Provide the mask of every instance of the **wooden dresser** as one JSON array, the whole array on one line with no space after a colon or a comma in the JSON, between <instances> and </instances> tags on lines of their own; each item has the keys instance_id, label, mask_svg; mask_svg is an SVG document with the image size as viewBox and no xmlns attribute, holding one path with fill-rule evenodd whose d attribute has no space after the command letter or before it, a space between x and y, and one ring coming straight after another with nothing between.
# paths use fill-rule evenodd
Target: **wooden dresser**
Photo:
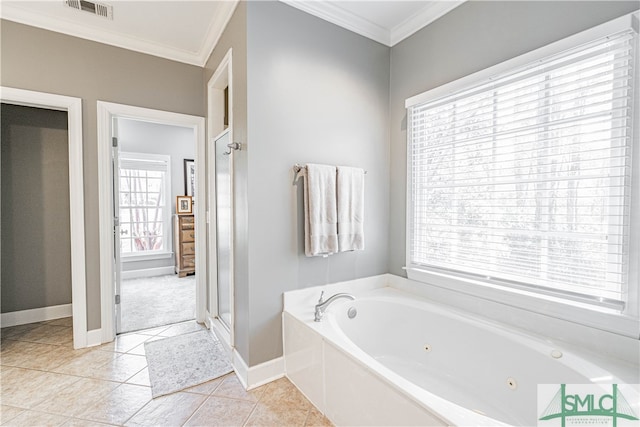
<instances>
[{"instance_id":1,"label":"wooden dresser","mask_svg":"<svg viewBox=\"0 0 640 427\"><path fill-rule=\"evenodd\" d=\"M174 215L174 229L175 233L174 240L174 250L176 258L175 263L175 271L180 277L184 277L188 274L195 273L195 236L194 215Z\"/></svg>"}]
</instances>

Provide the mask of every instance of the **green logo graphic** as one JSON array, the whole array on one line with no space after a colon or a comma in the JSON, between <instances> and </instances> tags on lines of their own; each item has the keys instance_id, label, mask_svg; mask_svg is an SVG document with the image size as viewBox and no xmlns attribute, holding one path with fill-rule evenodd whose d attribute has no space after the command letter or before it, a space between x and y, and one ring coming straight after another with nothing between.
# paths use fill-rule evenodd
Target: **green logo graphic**
<instances>
[{"instance_id":1,"label":"green logo graphic","mask_svg":"<svg viewBox=\"0 0 640 427\"><path fill-rule=\"evenodd\" d=\"M617 419L635 420L639 420L631 406L619 390L617 384L613 384L611 394L567 394L566 389L566 384L561 384L560 388L542 414L539 420L543 421L560 418L562 427L565 427L567 418L574 417L583 417L581 424L594 424L594 417L606 417L611 418L613 427L617 427Z\"/></svg>"}]
</instances>

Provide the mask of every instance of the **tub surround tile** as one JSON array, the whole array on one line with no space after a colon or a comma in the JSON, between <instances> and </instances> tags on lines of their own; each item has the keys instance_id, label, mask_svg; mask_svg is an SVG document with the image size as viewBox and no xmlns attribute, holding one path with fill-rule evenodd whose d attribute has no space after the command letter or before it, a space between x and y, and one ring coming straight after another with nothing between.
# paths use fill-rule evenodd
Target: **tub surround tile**
<instances>
[{"instance_id":1,"label":"tub surround tile","mask_svg":"<svg viewBox=\"0 0 640 427\"><path fill-rule=\"evenodd\" d=\"M317 303L319 297L322 291L325 291L325 297L327 298L334 294L345 292L353 294L357 298L359 294L364 293L389 286L390 274L384 274L375 276L307 288L293 291L285 292L283 296L283 300L284 310L293 313L300 318L311 321L313 320L313 308Z\"/></svg>"},{"instance_id":2,"label":"tub surround tile","mask_svg":"<svg viewBox=\"0 0 640 427\"><path fill-rule=\"evenodd\" d=\"M208 397L202 395L180 392L156 398L148 403L134 416L124 425L129 426L179 426L183 425Z\"/></svg>"},{"instance_id":3,"label":"tub surround tile","mask_svg":"<svg viewBox=\"0 0 640 427\"><path fill-rule=\"evenodd\" d=\"M185 424L185 426L235 427L242 427L254 408L255 404L249 401L228 398L215 396L210 396Z\"/></svg>"},{"instance_id":4,"label":"tub surround tile","mask_svg":"<svg viewBox=\"0 0 640 427\"><path fill-rule=\"evenodd\" d=\"M324 409L322 405L324 400L323 395L323 357L323 338L318 334L310 334L305 325L286 311L283 316L283 326L284 332L283 337L285 345L284 357L286 361L287 378L299 388L310 401L315 403L320 410Z\"/></svg>"}]
</instances>

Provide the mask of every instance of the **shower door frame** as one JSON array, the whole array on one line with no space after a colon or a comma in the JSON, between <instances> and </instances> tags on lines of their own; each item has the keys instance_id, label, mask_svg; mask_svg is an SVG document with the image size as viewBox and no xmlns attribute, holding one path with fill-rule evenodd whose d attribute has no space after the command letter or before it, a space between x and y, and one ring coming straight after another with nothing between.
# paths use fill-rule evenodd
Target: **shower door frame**
<instances>
[{"instance_id":1,"label":"shower door frame","mask_svg":"<svg viewBox=\"0 0 640 427\"><path fill-rule=\"evenodd\" d=\"M209 262L208 267L208 290L209 296L206 316L207 326L214 330L224 344L232 360L235 346L235 312L234 254L234 242L235 228L234 224L235 210L234 183L234 162L235 150L231 150L229 170L230 174L231 208L230 228L231 232L229 271L229 306L230 316L228 328L219 318L218 305L218 278L217 230L215 170L215 141L228 132L230 142L233 142L233 106L232 49L229 49L207 84L207 100L208 104L207 121L208 142L207 147L207 192L208 198L207 209ZM228 88L227 97L227 126L223 125L225 88Z\"/></svg>"}]
</instances>

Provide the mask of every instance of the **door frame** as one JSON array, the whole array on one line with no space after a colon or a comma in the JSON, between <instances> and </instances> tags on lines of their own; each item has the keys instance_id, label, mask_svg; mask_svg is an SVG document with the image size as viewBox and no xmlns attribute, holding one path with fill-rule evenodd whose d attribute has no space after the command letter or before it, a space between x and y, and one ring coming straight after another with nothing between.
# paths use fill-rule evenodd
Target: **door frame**
<instances>
[{"instance_id":1,"label":"door frame","mask_svg":"<svg viewBox=\"0 0 640 427\"><path fill-rule=\"evenodd\" d=\"M215 189L215 141L224 133L228 131L230 143L234 141L233 130L233 95L232 48L230 48L221 61L207 84L207 95L208 103L207 107L208 155L208 175L209 241L209 296L207 316L207 325L215 330L230 353L235 346L235 301L234 256L234 235L235 231L234 222L235 214L234 179L234 162L235 150L230 150L231 200L231 231L232 235L230 251L230 282L229 286L230 304L230 319L229 330L218 320L217 287L217 223ZM228 124L226 130L222 124L224 116L224 88L228 86Z\"/></svg>"},{"instance_id":2,"label":"door frame","mask_svg":"<svg viewBox=\"0 0 640 427\"><path fill-rule=\"evenodd\" d=\"M72 305L73 337L73 345L75 349L87 347L88 342L86 296L86 259L85 236L84 197L83 153L82 110L82 100L79 98L1 86L0 91L0 98L1 102L14 105L26 106L67 112L68 130L69 185L70 197L70 224Z\"/></svg>"},{"instance_id":3,"label":"door frame","mask_svg":"<svg viewBox=\"0 0 640 427\"><path fill-rule=\"evenodd\" d=\"M193 129L196 141L195 159L196 173L196 194L205 195L206 188L205 121L203 117L101 101L97 101L98 162L100 249L100 272L102 342L112 341L116 335L115 321L114 270L113 262L114 254L112 180L111 155L112 128L111 123L114 118L126 118L169 125L185 127ZM206 203L195 203L196 249L196 321L202 324L205 320L206 288Z\"/></svg>"}]
</instances>

